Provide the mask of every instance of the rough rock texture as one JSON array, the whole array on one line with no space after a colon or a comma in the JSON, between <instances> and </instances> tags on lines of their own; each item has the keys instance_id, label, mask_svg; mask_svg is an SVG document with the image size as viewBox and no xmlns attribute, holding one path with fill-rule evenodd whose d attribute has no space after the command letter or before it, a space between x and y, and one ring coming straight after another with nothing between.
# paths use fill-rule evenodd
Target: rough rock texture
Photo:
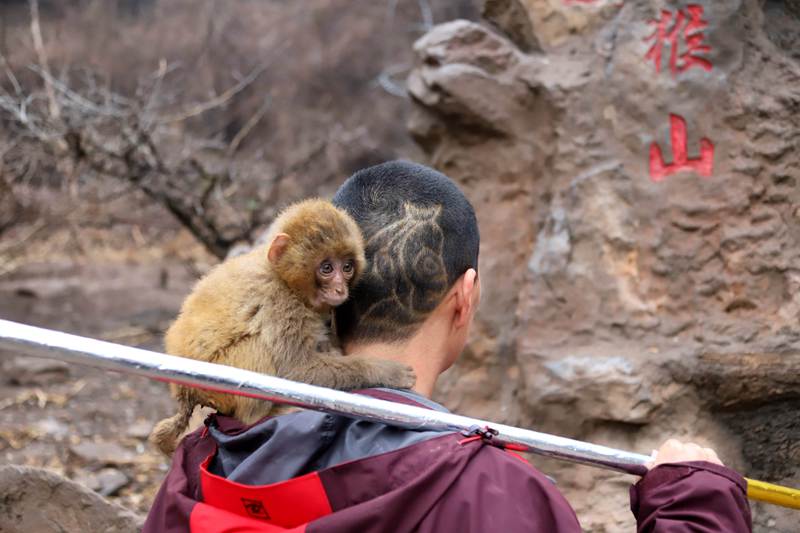
<instances>
[{"instance_id":1,"label":"rough rock texture","mask_svg":"<svg viewBox=\"0 0 800 533\"><path fill-rule=\"evenodd\" d=\"M115 533L133 533L141 530L143 519L127 510L106 500L84 486L45 469L11 466L0 466L0 532L5 533L51 532L64 533L102 532Z\"/></svg>"},{"instance_id":2,"label":"rough rock texture","mask_svg":"<svg viewBox=\"0 0 800 533\"><path fill-rule=\"evenodd\" d=\"M116 503L142 514L147 511L168 467L168 461L146 442L153 425L175 409L165 383L85 367L38 359L0 350L0 466L21 465L46 468L110 497ZM163 332L177 313L181 302L197 278L196 272L207 270L213 260L187 233L181 233L159 247L144 247L123 230L119 241L96 240L88 230L81 233L87 245L102 244L88 250L85 256L65 257L52 250L44 260L29 261L12 275L0 276L0 314L2 318L139 347L160 350L163 345ZM152 216L152 212L132 206L129 210L138 217ZM3 518L0 514L0 531L5 532ZM89 528L83 532L105 530ZM0 472L0 487L4 480Z\"/></svg>"},{"instance_id":3,"label":"rough rock texture","mask_svg":"<svg viewBox=\"0 0 800 533\"><path fill-rule=\"evenodd\" d=\"M416 105L409 128L436 167L460 181L477 207L483 237L481 263L484 300L469 353L439 389L439 399L460 411L646 453L672 434L714 445L729 464L752 477L800 486L800 206L800 1L781 1L485 0L486 25L459 20L436 27L416 43L418 63L407 84ZM625 477L597 470L534 459L558 480L588 531L632 531ZM756 531L796 531L796 515L776 507L756 505ZM663 35L658 34L656 21L666 16Z\"/></svg>"}]
</instances>

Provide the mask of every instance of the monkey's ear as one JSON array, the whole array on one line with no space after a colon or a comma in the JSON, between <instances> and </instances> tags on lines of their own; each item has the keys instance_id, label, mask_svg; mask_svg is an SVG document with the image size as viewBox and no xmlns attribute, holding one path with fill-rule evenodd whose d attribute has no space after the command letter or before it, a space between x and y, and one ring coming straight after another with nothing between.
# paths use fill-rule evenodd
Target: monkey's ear
<instances>
[{"instance_id":1,"label":"monkey's ear","mask_svg":"<svg viewBox=\"0 0 800 533\"><path fill-rule=\"evenodd\" d=\"M273 239L269 247L268 254L268 260L272 263L277 262L283 254L288 246L289 242L289 236L285 233L278 233Z\"/></svg>"}]
</instances>

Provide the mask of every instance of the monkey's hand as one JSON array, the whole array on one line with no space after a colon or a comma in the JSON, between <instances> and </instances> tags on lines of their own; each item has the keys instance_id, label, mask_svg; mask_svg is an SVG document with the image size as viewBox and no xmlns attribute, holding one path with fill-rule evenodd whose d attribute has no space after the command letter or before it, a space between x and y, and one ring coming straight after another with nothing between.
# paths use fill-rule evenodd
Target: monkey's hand
<instances>
[{"instance_id":1,"label":"monkey's hand","mask_svg":"<svg viewBox=\"0 0 800 533\"><path fill-rule=\"evenodd\" d=\"M406 388L412 388L416 381L416 376L412 368L405 364L390 360L354 355L347 356L327 354L316 354L302 364L277 369L277 375L283 377L316 385L336 388L342 390L354 390L373 387Z\"/></svg>"},{"instance_id":2,"label":"monkey's hand","mask_svg":"<svg viewBox=\"0 0 800 533\"><path fill-rule=\"evenodd\" d=\"M364 359L369 362L370 367L368 374L372 386L379 386L391 388L408 389L412 388L416 382L416 375L413 369L408 365L394 361L383 359Z\"/></svg>"}]
</instances>

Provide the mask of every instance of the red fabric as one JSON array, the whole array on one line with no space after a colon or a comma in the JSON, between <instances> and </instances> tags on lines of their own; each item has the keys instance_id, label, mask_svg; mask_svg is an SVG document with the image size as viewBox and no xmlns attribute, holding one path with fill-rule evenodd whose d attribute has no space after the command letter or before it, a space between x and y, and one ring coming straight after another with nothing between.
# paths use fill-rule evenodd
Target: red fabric
<instances>
[{"instance_id":1,"label":"red fabric","mask_svg":"<svg viewBox=\"0 0 800 533\"><path fill-rule=\"evenodd\" d=\"M280 526L270 524L258 519L250 518L202 503L197 503L191 512L189 528L191 533L303 533L307 530L305 524L295 528L286 529Z\"/></svg>"},{"instance_id":2,"label":"red fabric","mask_svg":"<svg viewBox=\"0 0 800 533\"><path fill-rule=\"evenodd\" d=\"M199 468L204 459L216 450L216 444L205 431L198 430L184 437L174 454L170 468L151 507L143 528L143 533L189 533L190 518L193 510L201 499L199 481Z\"/></svg>"},{"instance_id":3,"label":"red fabric","mask_svg":"<svg viewBox=\"0 0 800 533\"><path fill-rule=\"evenodd\" d=\"M637 517L637 533L747 533L752 531L751 514L746 495L746 481L737 473L725 467L707 462L698 461L660 465L652 470L631 489L631 509Z\"/></svg>"},{"instance_id":4,"label":"red fabric","mask_svg":"<svg viewBox=\"0 0 800 533\"><path fill-rule=\"evenodd\" d=\"M581 529L574 512L553 483L531 466L507 453L480 440L460 444L463 435L451 433L410 446L360 460L342 464L320 471L320 476L329 496L334 512L309 524L307 533L373 533L396 532L437 533L443 532L478 533L494 531L506 533L580 533Z\"/></svg>"},{"instance_id":5,"label":"red fabric","mask_svg":"<svg viewBox=\"0 0 800 533\"><path fill-rule=\"evenodd\" d=\"M506 448L505 451L513 457L514 457L522 461L530 466L526 458L514 451L510 450Z\"/></svg>"},{"instance_id":6,"label":"red fabric","mask_svg":"<svg viewBox=\"0 0 800 533\"><path fill-rule=\"evenodd\" d=\"M574 513L554 484L530 465L478 439L465 442L462 434L447 434L387 452L322 468L317 472L272 485L249 486L231 482L207 472L207 460L217 447L211 432L198 431L186 437L173 458L171 469L149 513L143 533L228 533L233 532L300 533L373 533L413 531L417 533L502 531L506 533L528 532L577 533L581 531ZM652 470L631 490L631 508L637 517L638 533L744 533L752 530L744 478L729 469L703 462L662 465ZM219 426L229 437L241 429L221 421ZM248 461L248 468L269 469L271 462Z\"/></svg>"},{"instance_id":7,"label":"red fabric","mask_svg":"<svg viewBox=\"0 0 800 533\"><path fill-rule=\"evenodd\" d=\"M290 528L299 526L331 513L331 507L318 474L315 472L289 480L269 485L245 485L227 480L208 471L208 464L213 456L209 456L200 467L201 484L204 504L236 514L251 521L255 519L258 523Z\"/></svg>"}]
</instances>

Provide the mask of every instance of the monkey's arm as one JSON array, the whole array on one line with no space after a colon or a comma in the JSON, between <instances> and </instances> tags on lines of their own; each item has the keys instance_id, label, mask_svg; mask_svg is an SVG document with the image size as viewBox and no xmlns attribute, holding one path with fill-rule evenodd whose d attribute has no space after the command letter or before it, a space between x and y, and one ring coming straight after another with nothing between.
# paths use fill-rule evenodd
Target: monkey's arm
<instances>
[{"instance_id":1,"label":"monkey's arm","mask_svg":"<svg viewBox=\"0 0 800 533\"><path fill-rule=\"evenodd\" d=\"M296 320L293 324L306 326L298 329L277 343L274 360L275 370L278 376L317 385L346 390L381 386L396 388L412 388L417 378L410 366L398 362L361 356L344 356L336 347L326 352L317 352L317 347L321 338L327 337L328 333L323 320L315 316L306 316L304 320Z\"/></svg>"},{"instance_id":2,"label":"monkey's arm","mask_svg":"<svg viewBox=\"0 0 800 533\"><path fill-rule=\"evenodd\" d=\"M350 390L373 387L383 387L407 389L413 387L416 381L415 373L410 366L398 362L382 359L376 359L360 356L352 356L335 355L327 354L316 354L309 359L309 364L303 368L290 368L283 377L316 385L330 387L342 390Z\"/></svg>"}]
</instances>

